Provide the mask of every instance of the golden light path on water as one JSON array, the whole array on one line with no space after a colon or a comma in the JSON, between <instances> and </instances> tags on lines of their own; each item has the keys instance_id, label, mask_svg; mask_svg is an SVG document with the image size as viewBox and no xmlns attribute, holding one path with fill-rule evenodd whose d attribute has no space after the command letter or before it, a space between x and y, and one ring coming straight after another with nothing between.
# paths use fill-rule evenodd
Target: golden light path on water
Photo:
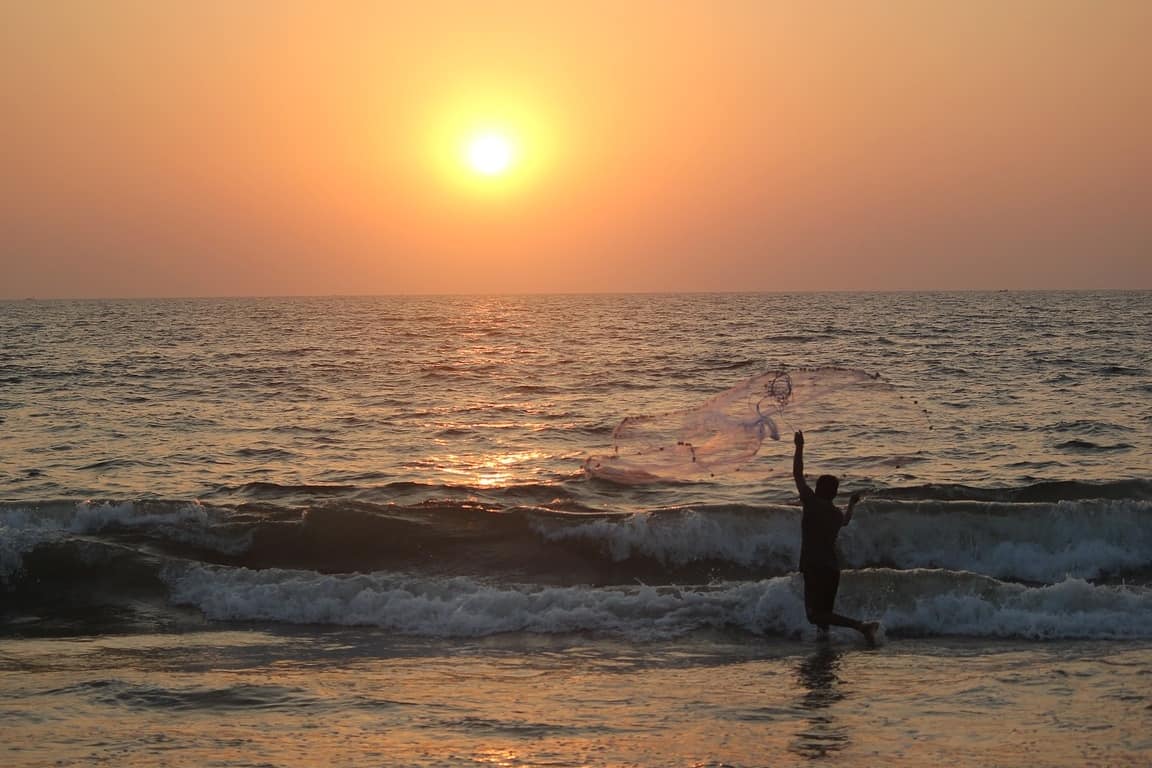
<instances>
[{"instance_id":1,"label":"golden light path on water","mask_svg":"<svg viewBox=\"0 0 1152 768\"><path fill-rule=\"evenodd\" d=\"M512 485L525 474L526 469L545 458L546 453L536 450L526 450L475 457L463 456L455 454L446 454L432 458L438 469L445 474L467 480L469 484L483 489L504 488Z\"/></svg>"}]
</instances>

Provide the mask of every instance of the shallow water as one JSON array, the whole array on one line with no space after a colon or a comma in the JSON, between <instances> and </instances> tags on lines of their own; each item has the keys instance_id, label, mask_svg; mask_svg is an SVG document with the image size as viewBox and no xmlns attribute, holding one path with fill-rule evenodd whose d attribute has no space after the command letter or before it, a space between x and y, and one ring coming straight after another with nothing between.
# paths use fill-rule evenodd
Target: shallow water
<instances>
[{"instance_id":1,"label":"shallow water","mask_svg":"<svg viewBox=\"0 0 1152 768\"><path fill-rule=\"evenodd\" d=\"M11 766L96 764L198 766L303 765L508 766L770 766L807 764L814 759L841 765L975 766L1140 765L1152 754L1152 646L1078 643L1036 644L899 641L873 651L840 639L827 644L766 643L720 634L638 645L591 638L502 637L478 641L405 642L370 632L255 630L31 641L0 640L0 715L5 723L4 763Z\"/></svg>"}]
</instances>

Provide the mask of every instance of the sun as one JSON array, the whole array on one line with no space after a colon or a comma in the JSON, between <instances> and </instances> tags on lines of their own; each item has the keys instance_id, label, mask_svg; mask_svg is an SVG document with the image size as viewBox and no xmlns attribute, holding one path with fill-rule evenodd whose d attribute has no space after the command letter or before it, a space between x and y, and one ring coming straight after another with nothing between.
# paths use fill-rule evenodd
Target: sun
<instances>
[{"instance_id":1,"label":"sun","mask_svg":"<svg viewBox=\"0 0 1152 768\"><path fill-rule=\"evenodd\" d=\"M483 176L499 176L508 172L513 166L517 158L516 146L508 135L498 132L482 132L469 137L466 143L464 157L467 166L474 172Z\"/></svg>"},{"instance_id":2,"label":"sun","mask_svg":"<svg viewBox=\"0 0 1152 768\"><path fill-rule=\"evenodd\" d=\"M448 93L429 104L427 114L413 125L420 134L414 136L422 146L427 169L434 172L435 180L466 201L499 204L529 200L527 196L545 193L558 166L561 122L551 102L513 87L497 89L477 86L473 91Z\"/></svg>"}]
</instances>

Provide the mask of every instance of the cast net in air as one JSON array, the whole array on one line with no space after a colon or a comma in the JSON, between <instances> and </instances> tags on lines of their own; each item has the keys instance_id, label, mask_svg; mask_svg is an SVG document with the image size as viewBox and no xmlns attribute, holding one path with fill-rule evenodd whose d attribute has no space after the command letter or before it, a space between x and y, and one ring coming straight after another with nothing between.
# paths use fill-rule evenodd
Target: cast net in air
<instances>
[{"instance_id":1,"label":"cast net in air","mask_svg":"<svg viewBox=\"0 0 1152 768\"><path fill-rule=\"evenodd\" d=\"M588 457L583 467L588 475L623 483L700 480L739 471L760 452L766 441L781 448L774 452L790 459L792 447L791 435L794 430L818 430L825 435L854 441L883 424L886 430L899 431L901 424L915 433L928 422L921 406L880 376L853 369L813 368L774 371L758 375L718 394L698 406L652 415L631 416L623 419L613 432L613 453Z\"/></svg>"}]
</instances>

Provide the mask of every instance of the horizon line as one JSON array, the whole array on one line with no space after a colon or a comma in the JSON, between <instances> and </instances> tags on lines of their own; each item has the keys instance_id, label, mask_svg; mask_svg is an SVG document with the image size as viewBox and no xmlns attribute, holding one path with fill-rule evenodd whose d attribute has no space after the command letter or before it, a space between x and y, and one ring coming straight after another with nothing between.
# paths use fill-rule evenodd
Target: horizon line
<instances>
[{"instance_id":1,"label":"horizon line","mask_svg":"<svg viewBox=\"0 0 1152 768\"><path fill-rule=\"evenodd\" d=\"M497 292L416 292L374 293L296 293L274 294L208 294L110 295L0 296L0 302L8 303L62 301L144 301L169 300L317 299L354 298L432 298L507 297L596 296L708 296L803 295L892 294L1057 293L1131 293L1152 292L1152 288L1111 287L1107 288L951 288L830 289L766 290L711 290L591 291L519 291Z\"/></svg>"}]
</instances>

